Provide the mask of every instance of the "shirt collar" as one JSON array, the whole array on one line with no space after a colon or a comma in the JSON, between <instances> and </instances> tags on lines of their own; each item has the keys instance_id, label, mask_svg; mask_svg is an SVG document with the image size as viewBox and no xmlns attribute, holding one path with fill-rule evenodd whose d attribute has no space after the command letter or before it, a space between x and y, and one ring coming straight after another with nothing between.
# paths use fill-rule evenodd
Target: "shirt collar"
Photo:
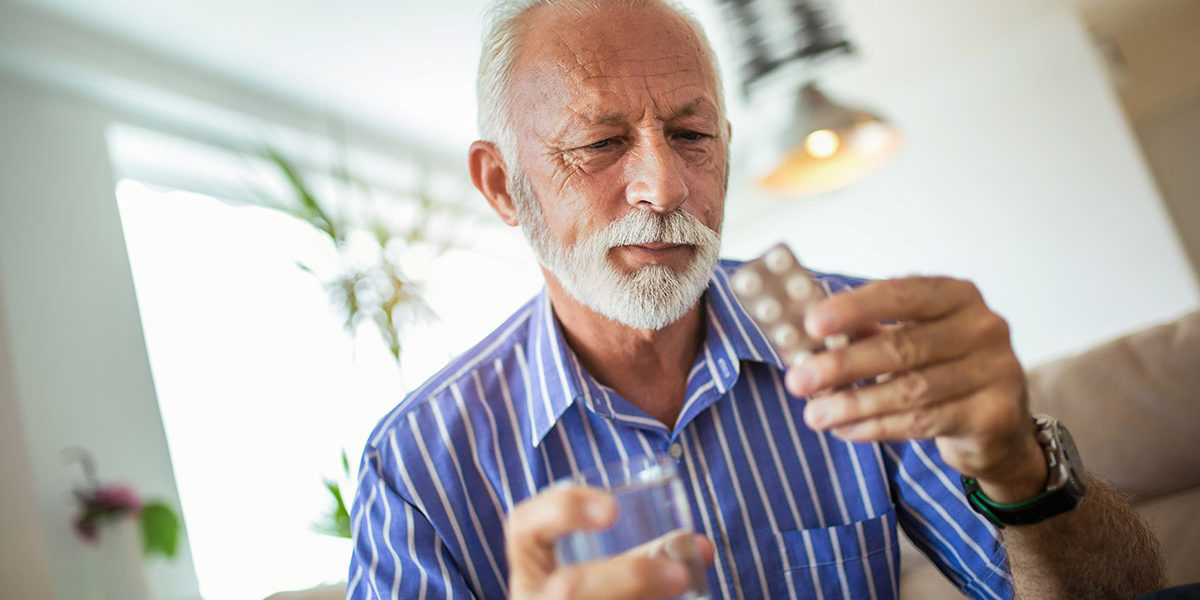
<instances>
[{"instance_id":1,"label":"shirt collar","mask_svg":"<svg viewBox=\"0 0 1200 600\"><path fill-rule=\"evenodd\" d=\"M526 397L529 404L530 431L533 445L537 446L558 420L563 413L581 394L579 380L574 376L576 356L566 343L552 308L547 290L544 288L534 303L528 334L529 388Z\"/></svg>"},{"instance_id":2,"label":"shirt collar","mask_svg":"<svg viewBox=\"0 0 1200 600\"><path fill-rule=\"evenodd\" d=\"M534 303L528 333L529 391L527 395L531 442L536 447L570 406L582 397L584 386L594 390L600 387L582 367L572 349L567 345L559 323L553 312L548 293L544 288ZM767 363L783 369L782 362L730 289L729 274L740 263L722 260L711 277L706 292L706 338L696 363L704 362L703 370L708 371L722 394L734 385L739 375L741 360ZM686 405L681 412L681 420L690 410Z\"/></svg>"}]
</instances>

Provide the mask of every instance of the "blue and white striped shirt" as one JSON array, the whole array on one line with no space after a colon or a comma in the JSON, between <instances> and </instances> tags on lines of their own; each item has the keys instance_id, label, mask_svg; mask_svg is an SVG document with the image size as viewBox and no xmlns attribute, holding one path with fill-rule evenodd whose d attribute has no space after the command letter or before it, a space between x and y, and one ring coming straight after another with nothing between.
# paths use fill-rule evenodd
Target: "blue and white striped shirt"
<instances>
[{"instance_id":1,"label":"blue and white striped shirt","mask_svg":"<svg viewBox=\"0 0 1200 600\"><path fill-rule=\"evenodd\" d=\"M716 542L716 560L707 575L713 598L766 598L889 599L898 597L897 523L946 575L970 597L994 600L1013 596L1006 555L995 529L966 505L956 474L942 462L932 442L850 443L807 429L801 418L804 400L790 396L782 385L782 363L730 292L728 277L737 263L721 260L706 293L706 341L688 377L686 400L672 431L590 377L567 345L544 291L498 329L412 393L381 421L369 438L361 464L359 486L352 510L354 546L347 598L505 598L508 592L502 523L511 507L551 482L603 462L675 449L697 529ZM862 281L823 274L819 277L834 293Z\"/></svg>"}]
</instances>

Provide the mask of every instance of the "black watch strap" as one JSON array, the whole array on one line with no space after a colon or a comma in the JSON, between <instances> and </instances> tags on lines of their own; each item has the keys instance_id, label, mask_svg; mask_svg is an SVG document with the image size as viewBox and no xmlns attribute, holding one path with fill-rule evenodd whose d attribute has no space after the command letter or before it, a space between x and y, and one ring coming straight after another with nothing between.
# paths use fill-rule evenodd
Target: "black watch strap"
<instances>
[{"instance_id":1,"label":"black watch strap","mask_svg":"<svg viewBox=\"0 0 1200 600\"><path fill-rule=\"evenodd\" d=\"M1046 490L1031 499L1016 503L1001 503L993 501L985 495L975 479L962 476L962 484L968 500L972 507L1001 529L1008 525L1027 525L1036 523L1070 510L1077 506L1079 499L1063 490Z\"/></svg>"}]
</instances>

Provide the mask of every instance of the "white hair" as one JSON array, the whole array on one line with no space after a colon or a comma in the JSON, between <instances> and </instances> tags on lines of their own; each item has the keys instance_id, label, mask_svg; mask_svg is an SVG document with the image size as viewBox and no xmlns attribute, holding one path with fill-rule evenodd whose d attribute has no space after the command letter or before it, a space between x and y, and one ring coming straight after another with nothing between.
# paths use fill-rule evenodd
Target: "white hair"
<instances>
[{"instance_id":1,"label":"white hair","mask_svg":"<svg viewBox=\"0 0 1200 600\"><path fill-rule=\"evenodd\" d=\"M527 13L537 7L544 6L566 9L581 13L608 5L629 6L660 6L681 18L693 31L710 63L717 89L719 108L724 114L724 99L719 67L710 43L699 22L690 11L673 0L493 0L484 11L485 21L481 55L477 77L477 127L481 139L496 144L510 169L517 167L517 158L510 86L514 64L526 33L525 20Z\"/></svg>"}]
</instances>

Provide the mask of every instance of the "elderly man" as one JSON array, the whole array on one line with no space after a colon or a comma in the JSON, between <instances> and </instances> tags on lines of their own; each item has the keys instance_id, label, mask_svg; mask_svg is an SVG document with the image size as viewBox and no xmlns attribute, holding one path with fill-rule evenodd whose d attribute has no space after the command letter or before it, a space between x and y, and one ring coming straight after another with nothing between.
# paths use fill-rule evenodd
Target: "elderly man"
<instances>
[{"instance_id":1,"label":"elderly man","mask_svg":"<svg viewBox=\"0 0 1200 600\"><path fill-rule=\"evenodd\" d=\"M892 598L898 594L897 524L964 592L975 598L1131 597L1160 586L1162 575L1155 542L1124 503L1096 481L1083 490L1052 477L1045 449L1055 430L1035 427L1006 327L970 283L931 277L864 283L839 276L821 276L836 294L811 311L804 325L812 335L855 334L851 344L784 366L730 293L728 278L734 263L717 261L731 138L713 54L695 21L660 0L527 0L494 5L479 75L481 141L470 146L469 174L504 223L522 227L542 266L547 287L496 331L403 400L369 436L352 516L355 539L348 594L349 598L655 598L679 595L687 585L687 570L669 557L635 553L567 568L555 564L553 544L568 532L602 528L616 518L615 502L601 491L575 489L542 490L548 483L599 463L651 453L675 457L700 532L693 540L714 598ZM967 500L959 474L970 480L978 511ZM881 383L849 390L847 384L872 377Z\"/></svg>"}]
</instances>

